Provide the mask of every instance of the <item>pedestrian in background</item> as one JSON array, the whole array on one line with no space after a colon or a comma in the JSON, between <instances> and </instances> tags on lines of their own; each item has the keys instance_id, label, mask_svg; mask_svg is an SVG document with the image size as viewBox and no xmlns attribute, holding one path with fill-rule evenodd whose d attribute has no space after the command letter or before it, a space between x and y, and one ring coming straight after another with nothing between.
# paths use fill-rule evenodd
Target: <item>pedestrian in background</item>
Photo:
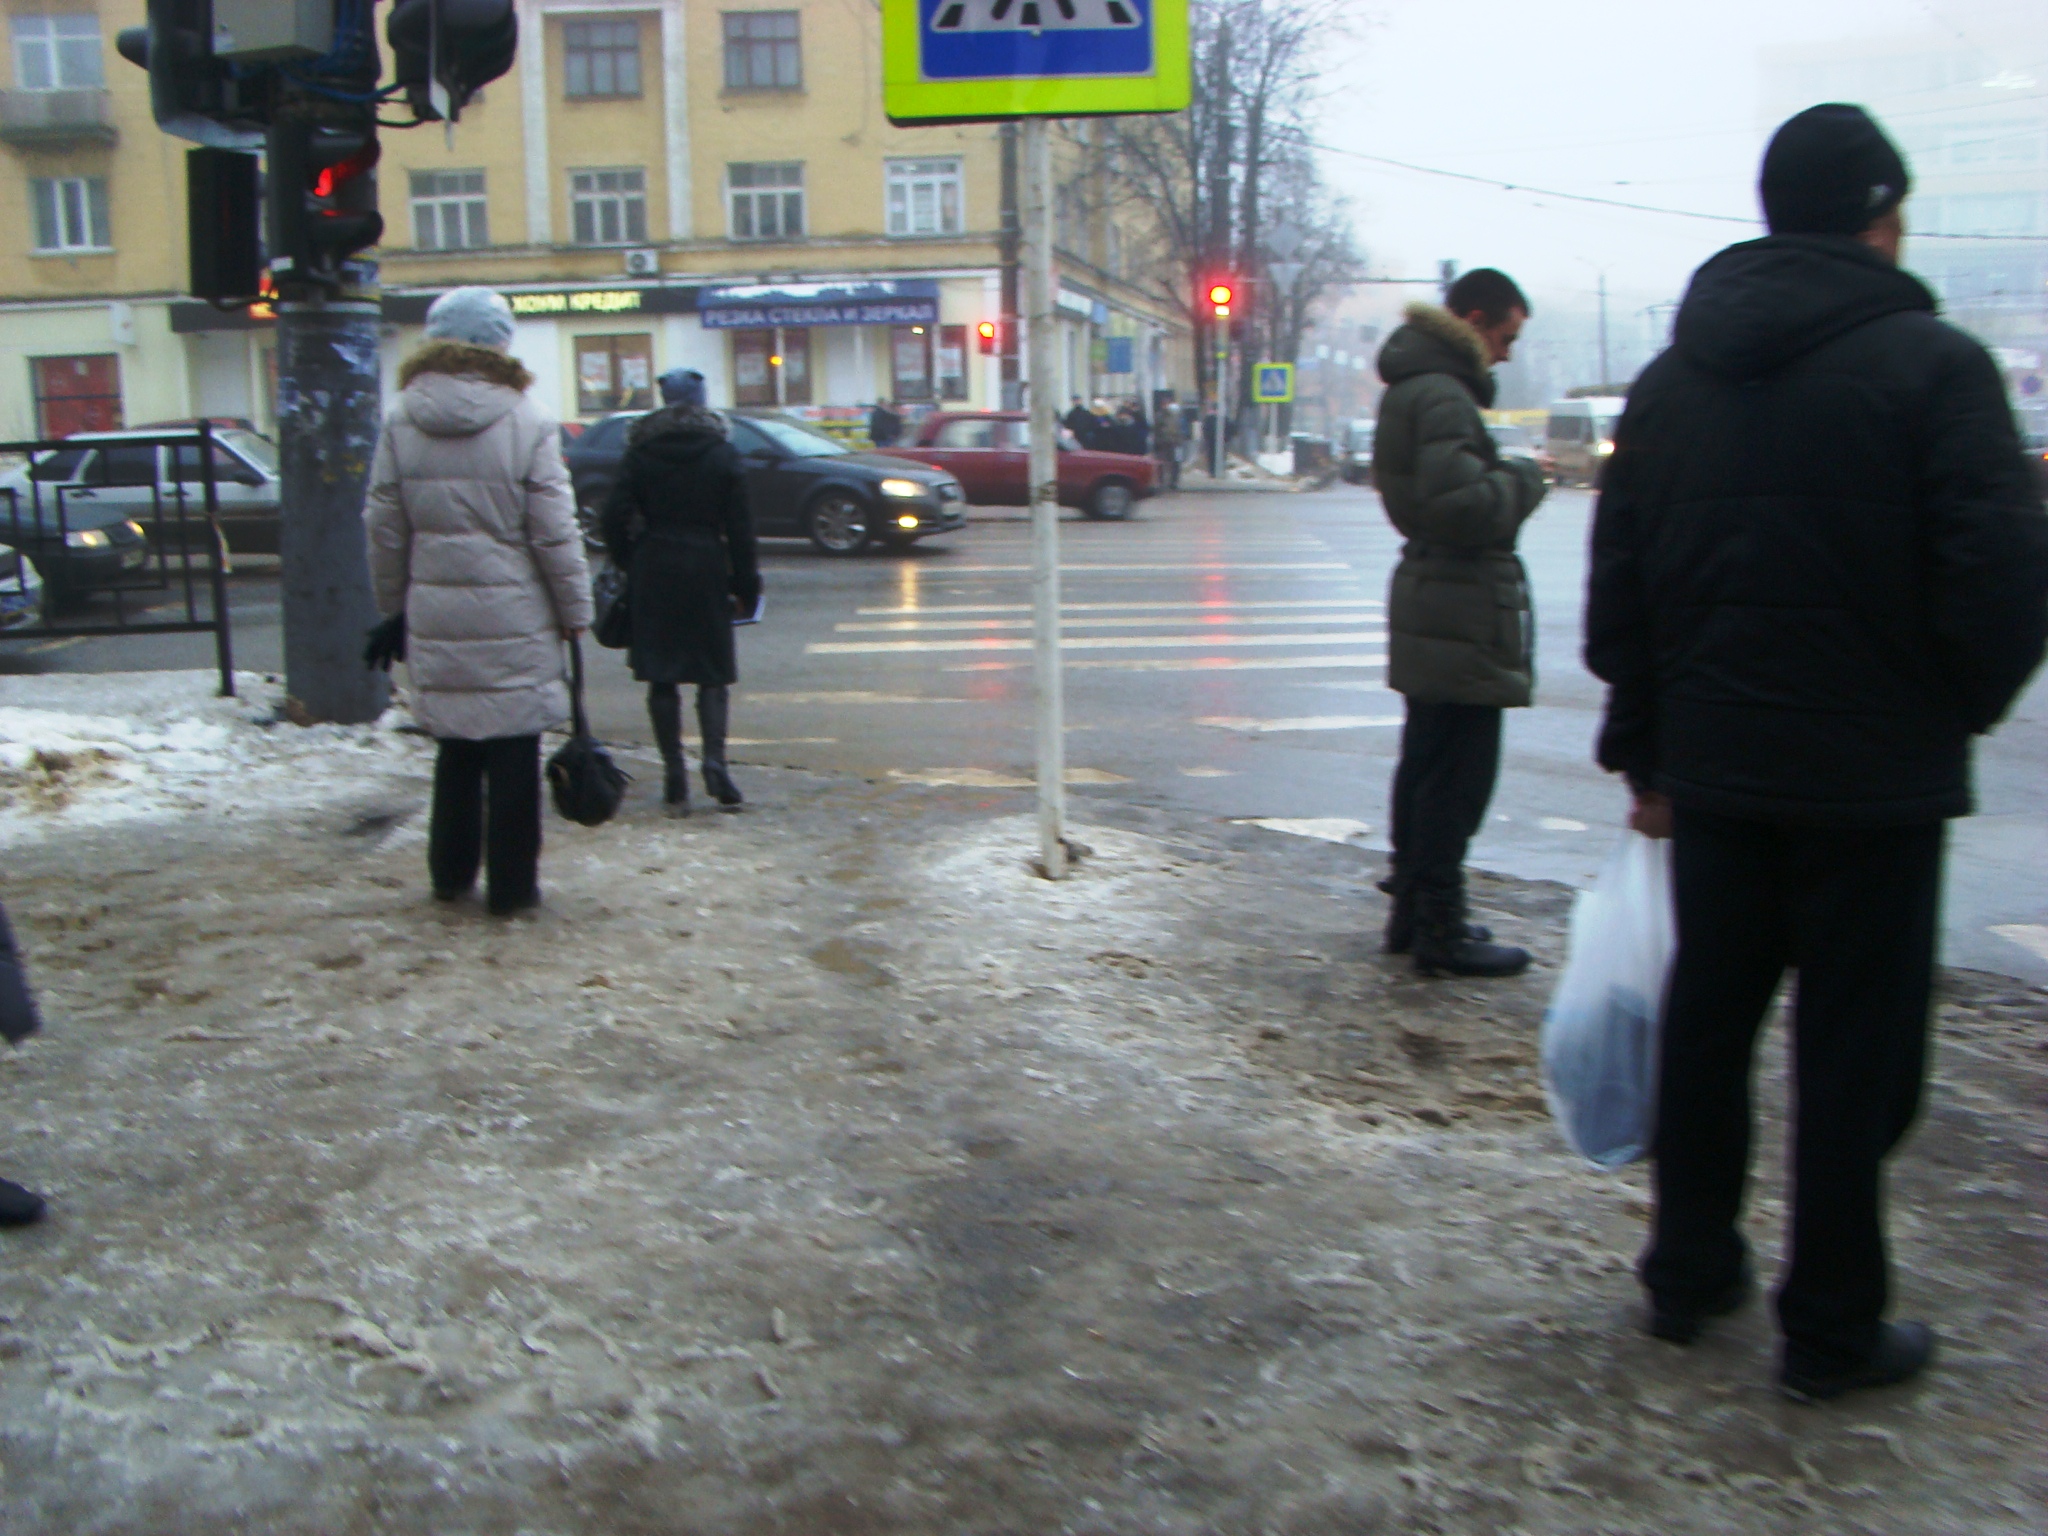
<instances>
[{"instance_id":1,"label":"pedestrian in background","mask_svg":"<svg viewBox=\"0 0 2048 1536\"><path fill-rule=\"evenodd\" d=\"M40 1017L5 909L0 907L0 1036L14 1045L40 1030ZM0 1177L0 1228L30 1225L41 1218L47 1209L44 1197L12 1181Z\"/></svg>"},{"instance_id":2,"label":"pedestrian in background","mask_svg":"<svg viewBox=\"0 0 2048 1536\"><path fill-rule=\"evenodd\" d=\"M1586 625L1586 663L1611 686L1597 758L1634 787L1638 829L1673 836L1678 948L1664 1012L1651 1238L1641 1264L1652 1334L1683 1345L1750 1294L1752 1272L1738 1225L1749 1154L1751 1056L1756 1033L1788 966L1798 973L1793 1029L1796 1088L1789 1264L1777 1296L1784 1392L1809 1402L1910 1378L1932 1357L1933 1332L1922 1323L1889 1323L1880 1168L1917 1113L1927 1043L1945 819L1970 813L1970 739L1997 723L2041 658L2048 633L2048 521L2025 465L1997 366L1977 342L1939 321L1928 289L1898 268L1908 167L1877 125L1856 106L1822 105L1782 124L1763 159L1760 192L1771 235L1724 249L1693 276L1668 350L1631 390L1595 519Z\"/></svg>"},{"instance_id":3,"label":"pedestrian in background","mask_svg":"<svg viewBox=\"0 0 2048 1536\"><path fill-rule=\"evenodd\" d=\"M1161 491L1177 491L1179 476L1182 439L1179 406L1169 402L1160 405L1156 412L1152 441L1158 469L1158 484Z\"/></svg>"},{"instance_id":4,"label":"pedestrian in background","mask_svg":"<svg viewBox=\"0 0 2048 1536\"><path fill-rule=\"evenodd\" d=\"M1534 462L1502 458L1479 412L1496 398L1492 367L1507 360L1531 308L1519 287L1500 271L1483 268L1464 273L1449 289L1444 306L1413 304L1378 356L1385 384L1375 440L1375 473L1385 511L1406 541L1390 585L1388 686L1405 696L1406 715L1392 794L1392 870L1382 886L1393 898L1385 942L1388 953L1413 953L1416 969L1426 975L1507 976L1526 968L1529 954L1467 924L1463 866L1470 840L1482 823L1498 776L1503 709L1531 704L1534 624L1526 572L1515 551L1520 528L1548 490Z\"/></svg>"},{"instance_id":5,"label":"pedestrian in background","mask_svg":"<svg viewBox=\"0 0 2048 1536\"><path fill-rule=\"evenodd\" d=\"M878 448L894 445L901 439L904 425L902 416L893 409L893 402L877 402L871 410L868 428L871 445Z\"/></svg>"},{"instance_id":6,"label":"pedestrian in background","mask_svg":"<svg viewBox=\"0 0 2048 1536\"><path fill-rule=\"evenodd\" d=\"M744 798L727 770L726 749L731 687L737 680L733 620L756 611L762 589L743 468L723 418L707 407L704 376L681 368L660 377L664 407L636 421L601 526L607 550L618 568L627 572L631 639L627 656L635 678L646 683L650 721L665 767L664 800L674 815L688 814L688 779L682 750L680 684L695 684L705 788L723 807L738 807Z\"/></svg>"},{"instance_id":7,"label":"pedestrian in background","mask_svg":"<svg viewBox=\"0 0 2048 1536\"><path fill-rule=\"evenodd\" d=\"M537 866L541 843L540 734L570 714L562 643L592 622L590 581L556 423L525 394L532 375L508 353L514 325L507 301L489 289L468 286L445 293L427 313L426 344L400 367L401 394L377 444L365 514L371 571L380 612L404 616L414 714L438 742L427 860L436 897L453 901L472 889L482 862L490 912L504 916L538 904Z\"/></svg>"}]
</instances>

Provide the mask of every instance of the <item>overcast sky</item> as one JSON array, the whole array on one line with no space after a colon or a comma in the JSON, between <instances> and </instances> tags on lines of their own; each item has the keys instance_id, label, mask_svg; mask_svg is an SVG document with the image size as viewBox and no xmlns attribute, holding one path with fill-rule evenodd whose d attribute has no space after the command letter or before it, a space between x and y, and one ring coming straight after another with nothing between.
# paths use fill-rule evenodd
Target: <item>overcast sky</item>
<instances>
[{"instance_id":1,"label":"overcast sky","mask_svg":"<svg viewBox=\"0 0 2048 1536\"><path fill-rule=\"evenodd\" d=\"M1322 141L1400 160L1576 193L1755 218L1755 170L1770 126L1761 122L1759 53L1766 48L1920 32L1952 39L1976 28L2048 28L2048 0L1552 0L1359 0L1355 36L1331 49ZM1431 276L1439 258L1502 267L1524 282L1541 314L1546 293L1563 305L1586 302L1604 266L1616 318L1680 293L1690 271L1720 246L1762 232L1758 227L1608 210L1393 170L1331 153L1323 157L1328 181L1354 201L1360 239L1379 274ZM1882 119L1886 102L1866 102Z\"/></svg>"}]
</instances>

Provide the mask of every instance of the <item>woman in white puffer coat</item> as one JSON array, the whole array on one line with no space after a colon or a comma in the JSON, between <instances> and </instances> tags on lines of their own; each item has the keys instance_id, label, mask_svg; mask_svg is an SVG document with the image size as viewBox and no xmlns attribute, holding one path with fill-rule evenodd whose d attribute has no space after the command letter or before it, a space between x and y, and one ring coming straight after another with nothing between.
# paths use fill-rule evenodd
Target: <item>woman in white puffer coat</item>
<instances>
[{"instance_id":1,"label":"woman in white puffer coat","mask_svg":"<svg viewBox=\"0 0 2048 1536\"><path fill-rule=\"evenodd\" d=\"M401 366L402 394L379 439L365 512L372 575L380 612L405 615L407 655L416 715L438 744L428 858L435 896L454 901L474 887L480 861L485 867L489 910L499 916L536 905L541 825L539 734L570 714L562 642L591 623L591 587L557 426L525 393L532 375L507 353L514 330L505 299L486 288L460 288L443 295L428 312L426 345Z\"/></svg>"}]
</instances>

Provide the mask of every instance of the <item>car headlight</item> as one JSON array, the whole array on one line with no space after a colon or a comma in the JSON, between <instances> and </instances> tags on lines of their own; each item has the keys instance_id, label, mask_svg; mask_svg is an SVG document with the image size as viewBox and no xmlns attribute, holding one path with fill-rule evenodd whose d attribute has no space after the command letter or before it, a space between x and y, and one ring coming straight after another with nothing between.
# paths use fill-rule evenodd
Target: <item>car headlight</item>
<instances>
[{"instance_id":1,"label":"car headlight","mask_svg":"<svg viewBox=\"0 0 2048 1536\"><path fill-rule=\"evenodd\" d=\"M95 549L108 548L111 542L107 533L100 529L71 530L66 536L65 541L67 547L75 549Z\"/></svg>"},{"instance_id":2,"label":"car headlight","mask_svg":"<svg viewBox=\"0 0 2048 1536\"><path fill-rule=\"evenodd\" d=\"M904 529L916 529L919 525L919 519L916 515L905 513L896 519L898 527Z\"/></svg>"},{"instance_id":3,"label":"car headlight","mask_svg":"<svg viewBox=\"0 0 2048 1536\"><path fill-rule=\"evenodd\" d=\"M915 481L897 478L885 478L879 482L879 490L883 495L902 498L917 497L926 494L926 487Z\"/></svg>"},{"instance_id":4,"label":"car headlight","mask_svg":"<svg viewBox=\"0 0 2048 1536\"><path fill-rule=\"evenodd\" d=\"M1603 440L1596 443L1593 450L1595 456L1605 457L1611 455L1615 448L1611 441Z\"/></svg>"},{"instance_id":5,"label":"car headlight","mask_svg":"<svg viewBox=\"0 0 2048 1536\"><path fill-rule=\"evenodd\" d=\"M140 522L132 519L127 521L122 525L132 537L139 541L147 538L146 530Z\"/></svg>"}]
</instances>

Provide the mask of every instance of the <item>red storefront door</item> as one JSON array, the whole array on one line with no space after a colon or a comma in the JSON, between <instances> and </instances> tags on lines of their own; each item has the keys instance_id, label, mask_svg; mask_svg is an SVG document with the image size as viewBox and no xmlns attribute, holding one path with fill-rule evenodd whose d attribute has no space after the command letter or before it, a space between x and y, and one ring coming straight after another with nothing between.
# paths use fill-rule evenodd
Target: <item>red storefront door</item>
<instances>
[{"instance_id":1,"label":"red storefront door","mask_svg":"<svg viewBox=\"0 0 2048 1536\"><path fill-rule=\"evenodd\" d=\"M117 353L31 358L32 381L40 434L46 438L62 437L74 432L117 430L123 426L119 358Z\"/></svg>"}]
</instances>

